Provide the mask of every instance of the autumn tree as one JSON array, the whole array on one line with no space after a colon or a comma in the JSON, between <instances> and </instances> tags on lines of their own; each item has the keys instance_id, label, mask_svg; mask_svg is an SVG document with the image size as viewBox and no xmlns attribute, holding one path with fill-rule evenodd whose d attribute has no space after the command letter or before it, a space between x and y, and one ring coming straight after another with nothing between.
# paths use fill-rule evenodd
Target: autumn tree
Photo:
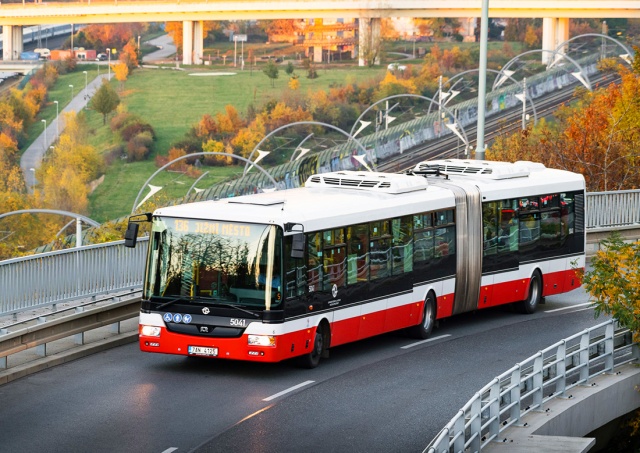
<instances>
[{"instance_id":1,"label":"autumn tree","mask_svg":"<svg viewBox=\"0 0 640 453\"><path fill-rule=\"evenodd\" d=\"M268 20L260 21L259 25L265 32L269 38L269 40L278 39L280 36L280 40L285 39L289 41L293 40L300 29L299 26L299 21L288 19L279 19L277 20Z\"/></svg>"},{"instance_id":2,"label":"autumn tree","mask_svg":"<svg viewBox=\"0 0 640 453\"><path fill-rule=\"evenodd\" d=\"M89 106L94 110L102 114L103 114L103 125L106 124L106 116L116 109L120 102L119 96L108 81L103 80L102 84L90 101Z\"/></svg>"},{"instance_id":3,"label":"autumn tree","mask_svg":"<svg viewBox=\"0 0 640 453\"><path fill-rule=\"evenodd\" d=\"M88 207L88 200L89 182L97 178L103 169L103 161L96 149L88 144L88 129L83 116L76 116L74 112L65 113L65 129L61 134L55 147L46 157L42 165L36 172L36 176L42 187L44 206L53 209L59 209L84 214Z\"/></svg>"},{"instance_id":4,"label":"autumn tree","mask_svg":"<svg viewBox=\"0 0 640 453\"><path fill-rule=\"evenodd\" d=\"M146 30L148 24L140 23L119 23L115 24L95 24L89 25L83 28L82 33L87 46L103 52L107 48L115 48L120 49L128 42L140 35ZM80 39L80 45L85 44Z\"/></svg>"},{"instance_id":5,"label":"autumn tree","mask_svg":"<svg viewBox=\"0 0 640 453\"><path fill-rule=\"evenodd\" d=\"M128 65L124 62L120 62L120 63L113 65L112 68L114 72L115 77L119 82L121 92L124 88L124 82L126 81L129 74L129 69Z\"/></svg>"},{"instance_id":6,"label":"autumn tree","mask_svg":"<svg viewBox=\"0 0 640 453\"><path fill-rule=\"evenodd\" d=\"M521 151L516 159L539 161L550 167L560 168L582 173L585 178L588 191L604 191L630 189L640 187L640 167L635 150L640 137L640 80L637 74L620 68L621 82L592 92L581 91L574 104L557 109L554 124L549 126L544 122L524 134L520 132L515 135L497 137L487 154L487 158L493 160L513 160L515 146Z\"/></svg>"},{"instance_id":7,"label":"autumn tree","mask_svg":"<svg viewBox=\"0 0 640 453\"><path fill-rule=\"evenodd\" d=\"M298 77L296 76L292 76L289 81L288 84L289 88L294 91L299 89L300 85L300 82Z\"/></svg>"},{"instance_id":8,"label":"autumn tree","mask_svg":"<svg viewBox=\"0 0 640 453\"><path fill-rule=\"evenodd\" d=\"M536 48L539 44L540 39L538 35L539 30L537 30L531 25L527 25L524 38L524 41L528 48Z\"/></svg>"},{"instance_id":9,"label":"autumn tree","mask_svg":"<svg viewBox=\"0 0 640 453\"><path fill-rule=\"evenodd\" d=\"M623 326L633 331L634 342L640 341L640 241L625 243L618 233L602 242L602 246L591 260L591 269L583 275L583 285L592 298L596 317L603 313L612 316Z\"/></svg>"},{"instance_id":10,"label":"autumn tree","mask_svg":"<svg viewBox=\"0 0 640 453\"><path fill-rule=\"evenodd\" d=\"M138 58L138 50L136 41L131 38L123 48L119 55L119 60L123 63L131 70L139 65Z\"/></svg>"}]
</instances>

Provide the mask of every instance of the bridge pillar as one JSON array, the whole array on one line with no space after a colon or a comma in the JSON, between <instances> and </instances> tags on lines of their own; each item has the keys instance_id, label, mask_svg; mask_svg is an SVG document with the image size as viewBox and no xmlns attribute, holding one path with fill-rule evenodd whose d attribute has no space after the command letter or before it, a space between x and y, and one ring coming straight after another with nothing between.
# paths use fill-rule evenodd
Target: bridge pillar
<instances>
[{"instance_id":1,"label":"bridge pillar","mask_svg":"<svg viewBox=\"0 0 640 453\"><path fill-rule=\"evenodd\" d=\"M3 25L3 60L6 61L19 60L20 55L23 51L23 30L22 26Z\"/></svg>"},{"instance_id":2,"label":"bridge pillar","mask_svg":"<svg viewBox=\"0 0 640 453\"><path fill-rule=\"evenodd\" d=\"M194 21L193 46L193 64L202 64L203 60L204 36L204 25L203 21Z\"/></svg>"},{"instance_id":3,"label":"bridge pillar","mask_svg":"<svg viewBox=\"0 0 640 453\"><path fill-rule=\"evenodd\" d=\"M381 18L360 18L359 20L359 33L358 58L359 66L365 66L369 60L373 59L374 64L380 64L381 40Z\"/></svg>"},{"instance_id":4,"label":"bridge pillar","mask_svg":"<svg viewBox=\"0 0 640 453\"><path fill-rule=\"evenodd\" d=\"M193 64L193 37L194 21L183 21L183 44L182 48L183 54L183 65L189 65Z\"/></svg>"},{"instance_id":5,"label":"bridge pillar","mask_svg":"<svg viewBox=\"0 0 640 453\"><path fill-rule=\"evenodd\" d=\"M543 21L542 49L551 51L556 49L557 45L569 39L569 18L544 18ZM548 52L542 52L542 63L546 64L550 62L555 58L560 58Z\"/></svg>"}]
</instances>

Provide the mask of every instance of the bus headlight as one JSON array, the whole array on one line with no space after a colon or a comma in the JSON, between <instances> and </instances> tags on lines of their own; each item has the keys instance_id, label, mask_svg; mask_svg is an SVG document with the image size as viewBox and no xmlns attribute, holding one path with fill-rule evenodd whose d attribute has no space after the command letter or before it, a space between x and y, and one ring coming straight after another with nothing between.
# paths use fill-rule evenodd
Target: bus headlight
<instances>
[{"instance_id":1,"label":"bus headlight","mask_svg":"<svg viewBox=\"0 0 640 453\"><path fill-rule=\"evenodd\" d=\"M273 347L276 345L276 341L275 336L253 335L248 335L248 346L262 346Z\"/></svg>"},{"instance_id":2,"label":"bus headlight","mask_svg":"<svg viewBox=\"0 0 640 453\"><path fill-rule=\"evenodd\" d=\"M155 337L159 337L161 332L161 328L156 326L151 326L143 325L145 326L141 326L140 333L140 335L145 336Z\"/></svg>"}]
</instances>

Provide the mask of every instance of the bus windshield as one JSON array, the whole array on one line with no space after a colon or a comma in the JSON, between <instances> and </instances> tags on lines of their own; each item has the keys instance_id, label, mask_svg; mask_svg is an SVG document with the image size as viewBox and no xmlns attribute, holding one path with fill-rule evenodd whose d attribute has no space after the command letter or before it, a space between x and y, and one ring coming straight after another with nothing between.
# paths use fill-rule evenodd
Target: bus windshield
<instances>
[{"instance_id":1,"label":"bus windshield","mask_svg":"<svg viewBox=\"0 0 640 453\"><path fill-rule=\"evenodd\" d=\"M162 217L154 217L151 231L149 259L145 281L144 297L149 300L153 299L162 303L174 301L185 303L236 305L256 310L268 310L279 307L281 303L281 262L282 230L272 225L266 225L232 222Z\"/></svg>"}]
</instances>

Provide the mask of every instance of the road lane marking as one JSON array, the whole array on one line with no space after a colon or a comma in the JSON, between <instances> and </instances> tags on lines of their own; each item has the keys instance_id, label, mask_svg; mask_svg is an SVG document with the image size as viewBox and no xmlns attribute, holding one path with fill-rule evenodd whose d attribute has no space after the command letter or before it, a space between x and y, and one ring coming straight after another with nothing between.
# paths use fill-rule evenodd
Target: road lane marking
<instances>
[{"instance_id":1,"label":"road lane marking","mask_svg":"<svg viewBox=\"0 0 640 453\"><path fill-rule=\"evenodd\" d=\"M281 396L291 392L300 388L306 386L315 382L316 381L310 380L304 382L289 388L273 395L263 399L263 401L270 401Z\"/></svg>"},{"instance_id":2,"label":"road lane marking","mask_svg":"<svg viewBox=\"0 0 640 453\"><path fill-rule=\"evenodd\" d=\"M437 340L451 336L450 334L446 334L440 336L431 338L407 345L401 347L401 349L407 349L416 346L420 345Z\"/></svg>"},{"instance_id":3,"label":"road lane marking","mask_svg":"<svg viewBox=\"0 0 640 453\"><path fill-rule=\"evenodd\" d=\"M549 313L566 310L574 309L578 307L582 307L584 306L591 305L591 302L587 302L587 303L578 304L567 307L560 308L551 310L545 310L544 313Z\"/></svg>"},{"instance_id":4,"label":"road lane marking","mask_svg":"<svg viewBox=\"0 0 640 453\"><path fill-rule=\"evenodd\" d=\"M179 449L176 447L171 447L167 449L162 452L163 453L171 453Z\"/></svg>"}]
</instances>

